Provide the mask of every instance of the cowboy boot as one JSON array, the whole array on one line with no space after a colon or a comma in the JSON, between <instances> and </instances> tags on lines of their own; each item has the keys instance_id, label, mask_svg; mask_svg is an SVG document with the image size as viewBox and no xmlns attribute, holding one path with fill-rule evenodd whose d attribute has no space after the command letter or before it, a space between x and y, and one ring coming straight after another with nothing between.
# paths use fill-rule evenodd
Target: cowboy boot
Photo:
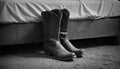
<instances>
[{"instance_id":1,"label":"cowboy boot","mask_svg":"<svg viewBox=\"0 0 120 69\"><path fill-rule=\"evenodd\" d=\"M62 14L59 10L57 15L56 13L49 11L44 11L46 12L42 12L43 23L43 27L44 31L43 30L44 34L44 47L45 53L49 54L49 55L54 57L55 59L62 60L72 60L73 59L73 55L75 55L65 49L61 44L60 41L60 37L59 39L60 35L60 27L61 21L60 23L62 15Z\"/></svg>"},{"instance_id":2,"label":"cowboy boot","mask_svg":"<svg viewBox=\"0 0 120 69\"><path fill-rule=\"evenodd\" d=\"M85 50L81 50L77 48L69 41L68 36L68 23L70 12L66 9L62 9L63 16L62 17L61 22L60 35L60 41L61 43L68 51L76 53L74 54L78 56L76 57L82 57L83 51Z\"/></svg>"}]
</instances>

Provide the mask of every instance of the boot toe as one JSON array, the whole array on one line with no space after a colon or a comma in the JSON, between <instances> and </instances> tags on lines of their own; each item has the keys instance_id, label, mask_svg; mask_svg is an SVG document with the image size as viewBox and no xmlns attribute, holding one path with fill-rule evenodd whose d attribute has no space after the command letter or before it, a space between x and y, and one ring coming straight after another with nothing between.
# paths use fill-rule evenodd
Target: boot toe
<instances>
[{"instance_id":1,"label":"boot toe","mask_svg":"<svg viewBox=\"0 0 120 69\"><path fill-rule=\"evenodd\" d=\"M77 57L75 53L73 51L72 54L73 58L76 58Z\"/></svg>"},{"instance_id":2,"label":"boot toe","mask_svg":"<svg viewBox=\"0 0 120 69\"><path fill-rule=\"evenodd\" d=\"M77 57L77 58L81 58L83 54L84 51L82 50L78 50L76 51L75 52L75 53Z\"/></svg>"}]
</instances>

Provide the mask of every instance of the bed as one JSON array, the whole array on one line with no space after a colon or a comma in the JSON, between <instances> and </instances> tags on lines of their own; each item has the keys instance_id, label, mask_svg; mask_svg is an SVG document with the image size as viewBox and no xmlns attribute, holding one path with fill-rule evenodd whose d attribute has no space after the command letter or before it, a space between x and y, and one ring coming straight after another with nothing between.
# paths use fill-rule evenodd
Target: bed
<instances>
[{"instance_id":1,"label":"bed","mask_svg":"<svg viewBox=\"0 0 120 69\"><path fill-rule=\"evenodd\" d=\"M18 44L29 43L35 43L42 42L43 38L43 33L42 35L43 29L41 16L41 12L47 10L57 9L61 9L65 8L69 10L70 11L69 28L69 35L70 39L79 39L94 38L101 37L114 36L118 36L119 32L119 26L120 18L119 20L120 12L119 14L120 8L120 2L117 0L0 0L0 45Z\"/></svg>"}]
</instances>

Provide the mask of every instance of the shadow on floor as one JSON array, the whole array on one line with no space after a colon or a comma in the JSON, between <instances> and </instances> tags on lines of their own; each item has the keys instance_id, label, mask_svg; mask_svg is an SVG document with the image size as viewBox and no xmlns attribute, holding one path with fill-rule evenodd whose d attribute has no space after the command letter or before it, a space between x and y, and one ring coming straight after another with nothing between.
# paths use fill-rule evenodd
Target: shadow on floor
<instances>
[{"instance_id":1,"label":"shadow on floor","mask_svg":"<svg viewBox=\"0 0 120 69\"><path fill-rule=\"evenodd\" d=\"M39 54L39 57L46 57L45 56L43 52L43 43L33 43L31 44L22 44L14 45L0 46L0 55L15 54L20 54L24 56L31 56L32 52L33 53L35 54L33 55L38 57L37 55ZM103 37L105 38L101 38L87 39L75 40L71 40L71 43L78 48L82 48L91 47L97 46L110 45L116 45L117 43L116 44L117 40L116 42L117 37ZM27 54L29 55L26 55Z\"/></svg>"},{"instance_id":2,"label":"shadow on floor","mask_svg":"<svg viewBox=\"0 0 120 69\"><path fill-rule=\"evenodd\" d=\"M75 40L71 40L71 43L75 45L74 46L78 47L76 48L81 48L94 47L98 46L111 45L118 45L118 37L116 36L112 36L114 37L107 37L97 38L87 39Z\"/></svg>"},{"instance_id":3,"label":"shadow on floor","mask_svg":"<svg viewBox=\"0 0 120 69\"><path fill-rule=\"evenodd\" d=\"M43 49L43 43L34 43L30 44L24 44L10 45L0 46L0 55L4 55L2 54L6 55L4 54L10 54L23 53L31 53L37 51L42 51Z\"/></svg>"},{"instance_id":4,"label":"shadow on floor","mask_svg":"<svg viewBox=\"0 0 120 69\"><path fill-rule=\"evenodd\" d=\"M57 60L68 62L74 61L72 60L60 60L59 58L55 58L50 56L46 54L45 53L43 50L43 43L33 43L31 44L24 44L14 45L0 46L0 56L7 56L5 55L10 56L12 56L16 57L14 56L18 57L31 58L39 58L37 57L42 58L47 58Z\"/></svg>"}]
</instances>

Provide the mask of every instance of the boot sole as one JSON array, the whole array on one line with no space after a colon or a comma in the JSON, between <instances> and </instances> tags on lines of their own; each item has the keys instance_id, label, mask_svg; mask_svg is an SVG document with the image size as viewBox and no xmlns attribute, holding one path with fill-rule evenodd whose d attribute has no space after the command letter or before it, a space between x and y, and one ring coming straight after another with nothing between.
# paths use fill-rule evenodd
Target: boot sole
<instances>
[{"instance_id":1,"label":"boot sole","mask_svg":"<svg viewBox=\"0 0 120 69\"><path fill-rule=\"evenodd\" d=\"M44 53L49 56L51 58L56 60L65 61L73 61L73 58L65 58L55 57L52 53L46 52Z\"/></svg>"}]
</instances>

